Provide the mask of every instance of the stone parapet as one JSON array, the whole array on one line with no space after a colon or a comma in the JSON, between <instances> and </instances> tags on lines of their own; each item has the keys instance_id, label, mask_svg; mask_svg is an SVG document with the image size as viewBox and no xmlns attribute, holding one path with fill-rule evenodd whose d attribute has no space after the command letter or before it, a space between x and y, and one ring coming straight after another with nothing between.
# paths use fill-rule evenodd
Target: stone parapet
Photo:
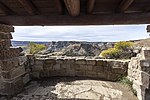
<instances>
[{"instance_id":1,"label":"stone parapet","mask_svg":"<svg viewBox=\"0 0 150 100\"><path fill-rule=\"evenodd\" d=\"M20 92L22 92L21 91L26 83L29 81L30 81L29 73L28 73L29 71L27 70L29 66L28 61L26 56L20 56L21 50L20 48L15 48L11 47L11 42L12 36L10 32L14 32L14 30L13 26L0 24L0 95L7 95L11 96L16 94Z\"/></svg>"},{"instance_id":2,"label":"stone parapet","mask_svg":"<svg viewBox=\"0 0 150 100\"><path fill-rule=\"evenodd\" d=\"M59 58L48 58L42 59L44 58L35 59L35 63L32 67L32 74L34 78L39 78L55 76L73 76L88 77L97 78L107 80L116 81L119 77L126 76L127 74L127 69L129 60L125 60L125 61L118 60L98 59L86 59L72 58L68 57L62 58L57 57Z\"/></svg>"},{"instance_id":3,"label":"stone parapet","mask_svg":"<svg viewBox=\"0 0 150 100\"><path fill-rule=\"evenodd\" d=\"M145 91L150 88L149 85L150 87L150 48L142 48L141 53L136 56L138 57L135 57L131 58L131 62L129 63L128 70L128 78L131 79L129 80L133 82L133 87L137 92L137 96L139 99L140 100L145 100L146 94L145 96L146 92Z\"/></svg>"}]
</instances>

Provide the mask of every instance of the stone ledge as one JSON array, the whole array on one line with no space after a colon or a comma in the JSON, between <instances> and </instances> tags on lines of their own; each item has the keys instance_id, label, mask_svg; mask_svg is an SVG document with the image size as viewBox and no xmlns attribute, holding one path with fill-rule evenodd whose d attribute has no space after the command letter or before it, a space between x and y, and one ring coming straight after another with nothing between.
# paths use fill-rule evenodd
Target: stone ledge
<instances>
[{"instance_id":1,"label":"stone ledge","mask_svg":"<svg viewBox=\"0 0 150 100\"><path fill-rule=\"evenodd\" d=\"M65 58L53 58L47 59L49 58L43 59L35 59L35 63L32 67L32 72L30 73L34 73L33 76L36 77L41 78L45 77L58 76L78 76L87 77L102 78L107 80L116 81L119 76L126 76L127 74L127 68L129 60L121 61L123 60L116 60L110 59L112 60L104 59L81 59L73 57L74 58L65 57L67 58L63 57ZM112 79L111 77L112 75ZM101 74L98 74L99 73Z\"/></svg>"},{"instance_id":2,"label":"stone ledge","mask_svg":"<svg viewBox=\"0 0 150 100\"><path fill-rule=\"evenodd\" d=\"M25 74L26 72L25 71L25 67L24 66L20 66L17 68L15 68L9 71L1 71L1 80L7 80L5 81L9 80L12 80Z\"/></svg>"}]
</instances>

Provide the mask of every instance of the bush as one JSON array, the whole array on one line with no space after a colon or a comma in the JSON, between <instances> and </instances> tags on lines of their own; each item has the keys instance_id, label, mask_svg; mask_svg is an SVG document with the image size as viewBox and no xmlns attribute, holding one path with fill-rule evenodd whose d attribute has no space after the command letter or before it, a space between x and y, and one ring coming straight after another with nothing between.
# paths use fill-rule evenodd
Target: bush
<instances>
[{"instance_id":1,"label":"bush","mask_svg":"<svg viewBox=\"0 0 150 100\"><path fill-rule=\"evenodd\" d=\"M115 48L110 48L107 50L102 51L100 55L106 58L119 58L120 54L121 55L122 52L123 51Z\"/></svg>"},{"instance_id":2,"label":"bush","mask_svg":"<svg viewBox=\"0 0 150 100\"><path fill-rule=\"evenodd\" d=\"M134 89L133 89L132 85L133 87L133 82L131 81L126 77L120 77L118 80L118 82L128 86L135 96L137 96L137 91Z\"/></svg>"},{"instance_id":3,"label":"bush","mask_svg":"<svg viewBox=\"0 0 150 100\"><path fill-rule=\"evenodd\" d=\"M117 59L118 58L123 59L127 59L131 58L132 54L132 48L130 47L134 44L131 42L127 42L121 41L123 42L119 42L114 45L114 48L110 48L107 50L102 51L100 54L100 56L104 57L105 58L110 58Z\"/></svg>"},{"instance_id":4,"label":"bush","mask_svg":"<svg viewBox=\"0 0 150 100\"><path fill-rule=\"evenodd\" d=\"M132 42L128 42L122 41L121 42L117 42L114 46L114 48L124 50L126 51L127 49L128 51L129 47L130 49L133 44Z\"/></svg>"},{"instance_id":5,"label":"bush","mask_svg":"<svg viewBox=\"0 0 150 100\"><path fill-rule=\"evenodd\" d=\"M46 49L46 46L43 44L39 44L32 42L30 42L29 45L29 53L31 54L35 54L42 50Z\"/></svg>"}]
</instances>

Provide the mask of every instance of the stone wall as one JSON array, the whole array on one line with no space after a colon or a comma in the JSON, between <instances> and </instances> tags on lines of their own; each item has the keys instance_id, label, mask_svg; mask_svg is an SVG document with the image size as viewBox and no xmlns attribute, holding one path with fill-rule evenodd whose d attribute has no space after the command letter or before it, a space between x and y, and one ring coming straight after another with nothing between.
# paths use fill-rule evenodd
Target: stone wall
<instances>
[{"instance_id":1,"label":"stone wall","mask_svg":"<svg viewBox=\"0 0 150 100\"><path fill-rule=\"evenodd\" d=\"M142 52L136 56L138 57L135 57L131 58L131 62L129 63L128 70L128 77L133 83L133 88L137 91L137 95L139 99L140 100L145 100L146 98L145 99L146 95L145 96L146 92L146 91L144 90L149 89L150 81L149 82L150 76L149 78L150 74L150 48L144 48L140 51Z\"/></svg>"},{"instance_id":2,"label":"stone wall","mask_svg":"<svg viewBox=\"0 0 150 100\"><path fill-rule=\"evenodd\" d=\"M71 76L88 77L97 78L107 80L115 81L120 77L125 76L127 75L127 71L128 63L130 61L113 60L103 59L84 59L74 58L67 57L63 58L36 58L35 60L35 64L32 64L31 70L32 68L32 74L34 78L52 77L53 76ZM31 63L33 61L32 59Z\"/></svg>"},{"instance_id":3,"label":"stone wall","mask_svg":"<svg viewBox=\"0 0 150 100\"><path fill-rule=\"evenodd\" d=\"M25 83L26 84L29 80L29 74L27 72L28 70L27 66L29 66L29 64L27 64L27 57L23 56L20 56L21 50L19 48L15 48L11 47L11 41L12 37L11 32L14 32L14 28L12 26L0 24L0 95L14 95L18 93L23 89Z\"/></svg>"}]
</instances>

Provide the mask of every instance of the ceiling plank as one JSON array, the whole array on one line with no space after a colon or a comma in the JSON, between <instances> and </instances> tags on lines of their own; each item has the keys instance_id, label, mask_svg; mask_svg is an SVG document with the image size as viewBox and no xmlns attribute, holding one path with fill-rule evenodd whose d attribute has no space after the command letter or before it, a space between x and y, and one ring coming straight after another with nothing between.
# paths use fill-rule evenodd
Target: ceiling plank
<instances>
[{"instance_id":1,"label":"ceiling plank","mask_svg":"<svg viewBox=\"0 0 150 100\"><path fill-rule=\"evenodd\" d=\"M55 0L55 3L59 14L63 14L63 6L61 0Z\"/></svg>"},{"instance_id":2,"label":"ceiling plank","mask_svg":"<svg viewBox=\"0 0 150 100\"><path fill-rule=\"evenodd\" d=\"M87 0L87 13L90 14L92 13L94 8L95 2L95 0Z\"/></svg>"},{"instance_id":3,"label":"ceiling plank","mask_svg":"<svg viewBox=\"0 0 150 100\"><path fill-rule=\"evenodd\" d=\"M64 0L66 7L68 11L71 16L78 16L80 13L80 0Z\"/></svg>"},{"instance_id":4,"label":"ceiling plank","mask_svg":"<svg viewBox=\"0 0 150 100\"><path fill-rule=\"evenodd\" d=\"M133 0L122 0L122 1L119 6L119 11L122 12L123 12L128 9L130 5L135 1Z\"/></svg>"},{"instance_id":5,"label":"ceiling plank","mask_svg":"<svg viewBox=\"0 0 150 100\"><path fill-rule=\"evenodd\" d=\"M35 6L31 1L27 0L18 0L29 14L34 15L35 14L39 14L39 12Z\"/></svg>"},{"instance_id":6,"label":"ceiling plank","mask_svg":"<svg viewBox=\"0 0 150 100\"><path fill-rule=\"evenodd\" d=\"M73 17L66 15L62 15L44 16L40 15L30 16L0 16L0 23L5 24L15 25L22 26L40 25L112 25L129 24L150 24L150 13L133 13L135 14L130 13L126 14L119 13L117 14L108 14L100 15L102 14L96 15L82 15L77 17Z\"/></svg>"},{"instance_id":7,"label":"ceiling plank","mask_svg":"<svg viewBox=\"0 0 150 100\"><path fill-rule=\"evenodd\" d=\"M1 1L0 2L0 9L3 11L4 15L11 15L16 13L12 10L6 5Z\"/></svg>"}]
</instances>

